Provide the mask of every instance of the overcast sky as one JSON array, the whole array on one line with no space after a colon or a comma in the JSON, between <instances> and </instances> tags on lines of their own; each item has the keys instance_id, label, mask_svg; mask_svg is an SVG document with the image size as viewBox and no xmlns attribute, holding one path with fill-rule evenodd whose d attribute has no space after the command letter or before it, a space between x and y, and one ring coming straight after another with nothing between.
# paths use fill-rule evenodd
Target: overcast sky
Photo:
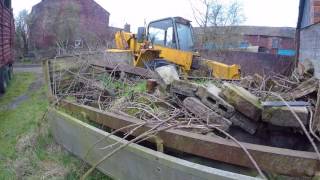
<instances>
[{"instance_id":1,"label":"overcast sky","mask_svg":"<svg viewBox=\"0 0 320 180\"><path fill-rule=\"evenodd\" d=\"M190 1L195 2L198 0L120 0L95 0L110 13L110 26L121 27L126 23L130 23L133 27L143 26L145 20L147 22L161 18L172 16L181 16L194 21L190 4ZM268 26L277 26L296 27L296 24L298 16L298 12L299 0L237 0L242 4L246 20L243 25ZM42 0L13 0L13 6L15 14L24 9L31 10L31 7ZM220 0L224 2L232 0Z\"/></svg>"}]
</instances>

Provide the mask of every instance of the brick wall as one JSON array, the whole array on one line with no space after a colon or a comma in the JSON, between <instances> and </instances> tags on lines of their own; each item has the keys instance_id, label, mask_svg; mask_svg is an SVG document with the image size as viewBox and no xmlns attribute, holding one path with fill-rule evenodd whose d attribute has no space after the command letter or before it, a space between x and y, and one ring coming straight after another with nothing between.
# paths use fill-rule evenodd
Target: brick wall
<instances>
[{"instance_id":1,"label":"brick wall","mask_svg":"<svg viewBox=\"0 0 320 180\"><path fill-rule=\"evenodd\" d=\"M278 37L262 36L250 35L246 35L244 38L244 40L254 46L258 46L266 48L269 52L269 53L276 54L278 49L285 49L294 50L295 50L295 40L294 38ZM279 41L279 45L277 49L273 49L272 44L272 43L274 39L276 39Z\"/></svg>"},{"instance_id":2,"label":"brick wall","mask_svg":"<svg viewBox=\"0 0 320 180\"><path fill-rule=\"evenodd\" d=\"M39 49L45 49L56 45L57 35L62 37L70 31L72 31L69 39L63 39L66 40L75 40L89 38L95 38L103 40L109 36L108 28L109 24L109 13L95 2L94 0L43 0L32 8L31 16L30 35L30 43L31 47Z\"/></svg>"},{"instance_id":3,"label":"brick wall","mask_svg":"<svg viewBox=\"0 0 320 180\"><path fill-rule=\"evenodd\" d=\"M320 0L312 0L311 9L311 22L312 20L311 24L314 24L320 22Z\"/></svg>"}]
</instances>

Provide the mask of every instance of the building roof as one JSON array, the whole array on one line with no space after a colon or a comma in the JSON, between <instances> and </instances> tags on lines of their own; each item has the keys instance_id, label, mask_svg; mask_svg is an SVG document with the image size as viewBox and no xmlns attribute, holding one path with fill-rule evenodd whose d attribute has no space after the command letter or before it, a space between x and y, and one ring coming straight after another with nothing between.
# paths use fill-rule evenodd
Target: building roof
<instances>
[{"instance_id":1,"label":"building roof","mask_svg":"<svg viewBox=\"0 0 320 180\"><path fill-rule=\"evenodd\" d=\"M232 32L236 34L247 35L258 35L263 36L280 37L295 38L296 29L295 28L287 27L274 27L256 26L227 26L223 27L211 27L212 30L215 30L215 32L219 32L224 33L224 32L229 30L232 29ZM199 28L194 28L196 33L201 29Z\"/></svg>"}]
</instances>

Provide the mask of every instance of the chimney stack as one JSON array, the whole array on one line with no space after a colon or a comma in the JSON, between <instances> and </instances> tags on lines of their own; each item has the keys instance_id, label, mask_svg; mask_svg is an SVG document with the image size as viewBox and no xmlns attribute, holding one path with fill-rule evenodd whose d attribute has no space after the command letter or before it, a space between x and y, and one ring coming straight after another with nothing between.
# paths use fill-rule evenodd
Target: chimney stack
<instances>
[{"instance_id":1,"label":"chimney stack","mask_svg":"<svg viewBox=\"0 0 320 180\"><path fill-rule=\"evenodd\" d=\"M130 24L126 23L124 26L124 31L126 32L130 32L131 27Z\"/></svg>"}]
</instances>

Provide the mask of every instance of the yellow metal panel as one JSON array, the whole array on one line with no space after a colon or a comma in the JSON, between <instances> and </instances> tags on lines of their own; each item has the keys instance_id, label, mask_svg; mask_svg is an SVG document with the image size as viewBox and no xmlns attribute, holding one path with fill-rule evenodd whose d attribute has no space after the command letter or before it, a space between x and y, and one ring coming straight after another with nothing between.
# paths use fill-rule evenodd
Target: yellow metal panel
<instances>
[{"instance_id":1,"label":"yellow metal panel","mask_svg":"<svg viewBox=\"0 0 320 180\"><path fill-rule=\"evenodd\" d=\"M134 66L137 67L137 66L140 67L144 67L145 64L143 63L146 62L150 60L153 60L159 57L159 52L160 54L159 50L149 49L145 49L147 50L141 50L137 58L134 62Z\"/></svg>"},{"instance_id":2,"label":"yellow metal panel","mask_svg":"<svg viewBox=\"0 0 320 180\"><path fill-rule=\"evenodd\" d=\"M116 49L107 49L106 51L110 53L117 53L128 52L132 52L132 50L128 50Z\"/></svg>"},{"instance_id":3,"label":"yellow metal panel","mask_svg":"<svg viewBox=\"0 0 320 180\"><path fill-rule=\"evenodd\" d=\"M132 33L125 32L121 31L120 31L115 34L115 40L116 48L119 49L127 50L129 49L133 51L135 51L136 47L136 39L134 38Z\"/></svg>"},{"instance_id":4,"label":"yellow metal panel","mask_svg":"<svg viewBox=\"0 0 320 180\"><path fill-rule=\"evenodd\" d=\"M215 77L221 79L232 80L236 80L240 79L241 74L240 71L240 66L238 65L228 65L214 61L210 60L205 60L205 63L212 69L212 73L213 77Z\"/></svg>"},{"instance_id":5,"label":"yellow metal panel","mask_svg":"<svg viewBox=\"0 0 320 180\"><path fill-rule=\"evenodd\" d=\"M188 52L175 49L168 48L161 46L155 46L154 48L161 51L160 53L160 57L165 59L166 60L175 64L180 65L183 71L190 71L192 63L193 55L193 53L192 52Z\"/></svg>"}]
</instances>

